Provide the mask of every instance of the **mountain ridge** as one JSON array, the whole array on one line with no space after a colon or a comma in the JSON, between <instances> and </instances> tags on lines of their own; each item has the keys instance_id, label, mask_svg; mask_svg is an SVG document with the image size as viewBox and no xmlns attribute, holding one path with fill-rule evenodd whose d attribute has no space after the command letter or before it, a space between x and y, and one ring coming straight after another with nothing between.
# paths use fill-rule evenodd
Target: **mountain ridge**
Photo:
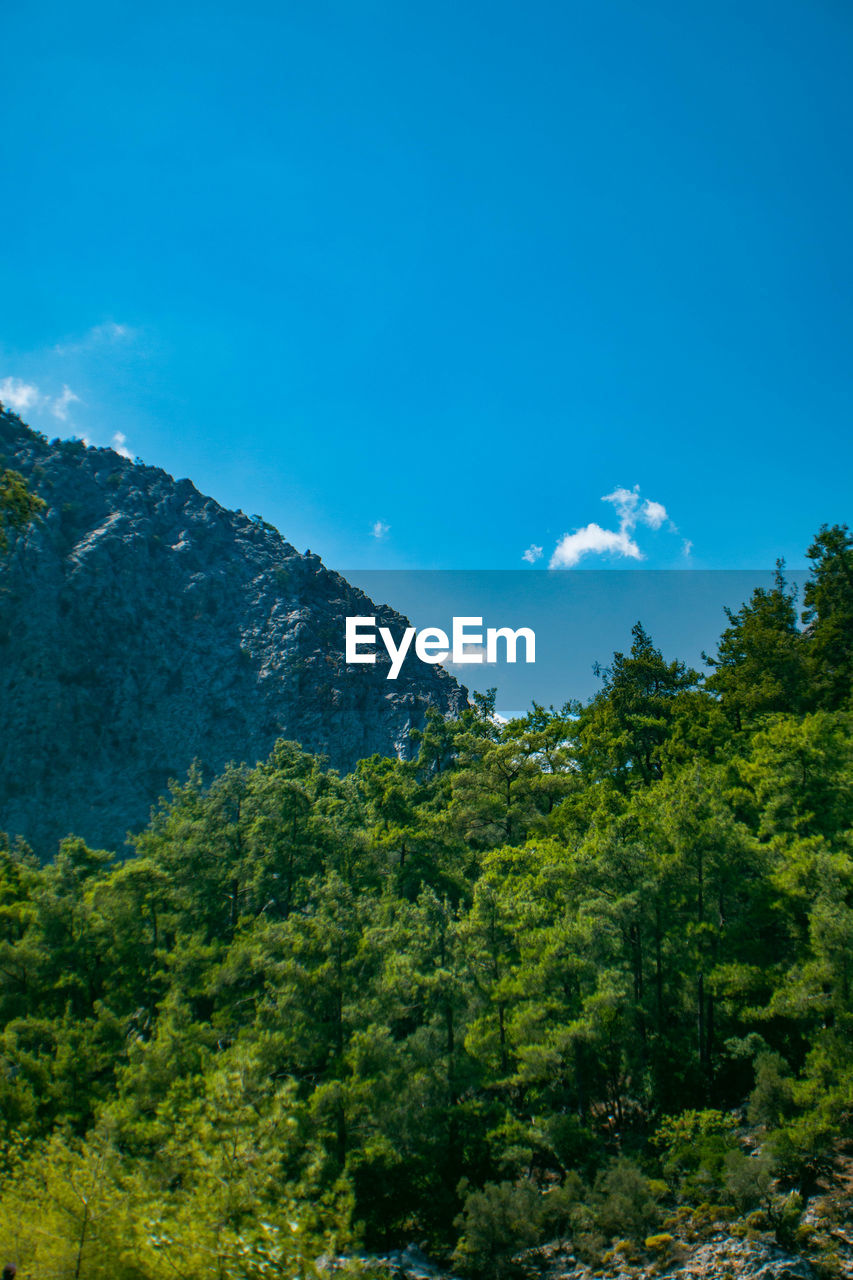
<instances>
[{"instance_id":1,"label":"mountain ridge","mask_svg":"<svg viewBox=\"0 0 853 1280\"><path fill-rule=\"evenodd\" d=\"M210 777L232 760L254 762L267 756L278 737L292 738L345 771L371 753L406 757L412 729L423 724L427 706L454 715L467 703L467 693L444 669L412 663L391 686L381 647L375 665L345 666L343 616L368 611L397 634L408 620L388 606L377 606L309 551L301 555L274 527L256 517L229 511L186 479L176 480L164 470L125 458L111 449L43 437L0 406L0 465L20 472L48 509L13 538L0 564L0 827L46 854L70 831L97 845L117 847L128 829L142 826L170 778L184 776L194 759Z\"/></svg>"}]
</instances>

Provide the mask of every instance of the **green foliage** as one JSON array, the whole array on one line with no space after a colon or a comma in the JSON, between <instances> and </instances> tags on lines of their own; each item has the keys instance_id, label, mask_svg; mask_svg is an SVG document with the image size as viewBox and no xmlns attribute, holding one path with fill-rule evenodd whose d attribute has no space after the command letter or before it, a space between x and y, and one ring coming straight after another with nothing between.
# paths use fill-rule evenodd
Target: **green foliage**
<instances>
[{"instance_id":1,"label":"green foliage","mask_svg":"<svg viewBox=\"0 0 853 1280\"><path fill-rule=\"evenodd\" d=\"M192 1175L177 1183L157 1176L156 1166L130 1163L99 1130L86 1142L72 1142L59 1135L38 1146L7 1153L0 1204L0 1235L27 1275L78 1276L93 1280L163 1280L177 1274L192 1280L219 1280L224 1274L237 1280L259 1280L281 1274L283 1267L303 1275L320 1249L348 1243L341 1231L323 1232L315 1214L279 1191L274 1202L260 1193L253 1163L226 1141L218 1151L210 1134L195 1134L191 1143L177 1136L172 1145Z\"/></svg>"},{"instance_id":2,"label":"green foliage","mask_svg":"<svg viewBox=\"0 0 853 1280\"><path fill-rule=\"evenodd\" d=\"M780 1054L766 1051L757 1056L755 1063L755 1088L750 1096L748 1113L751 1123L773 1128L780 1124L785 1117L790 1115L794 1108L791 1070Z\"/></svg>"},{"instance_id":3,"label":"green foliage","mask_svg":"<svg viewBox=\"0 0 853 1280\"><path fill-rule=\"evenodd\" d=\"M787 1124L772 1132L768 1145L773 1157L775 1168L784 1184L795 1187L800 1195L806 1198L814 1194L820 1182L833 1180L835 1149L839 1133L838 1126L822 1116L807 1113L798 1115Z\"/></svg>"},{"instance_id":4,"label":"green foliage","mask_svg":"<svg viewBox=\"0 0 853 1280\"><path fill-rule=\"evenodd\" d=\"M730 615L708 687L679 662L667 662L638 625L629 655L617 653L589 707L541 708L504 725L487 693L453 721L429 711L411 762L370 757L345 778L289 741L254 769L233 765L206 787L197 769L175 784L124 862L71 836L41 868L25 847L0 839L0 1141L5 1143L0 1229L30 1273L116 1277L306 1275L322 1251L425 1240L473 1276L512 1275L523 1252L556 1237L585 1259L667 1257L670 1222L701 1234L725 1215L758 1213L780 1241L796 1241L803 1204L831 1178L853 1114L853 725L842 682L853 638L846 624L849 535L829 530L818 536L804 632L783 579Z\"/></svg>"},{"instance_id":5,"label":"green foliage","mask_svg":"<svg viewBox=\"0 0 853 1280\"><path fill-rule=\"evenodd\" d=\"M803 620L808 626L807 661L814 702L819 706L834 710L853 706L853 653L850 636L853 631L853 537L846 525L823 526L806 554L812 565L812 576L805 589Z\"/></svg>"},{"instance_id":6,"label":"green foliage","mask_svg":"<svg viewBox=\"0 0 853 1280\"><path fill-rule=\"evenodd\" d=\"M769 1156L755 1152L747 1154L738 1149L731 1149L725 1154L722 1180L726 1199L740 1214L755 1209L756 1206L767 1203L773 1182L774 1166Z\"/></svg>"},{"instance_id":7,"label":"green foliage","mask_svg":"<svg viewBox=\"0 0 853 1280\"><path fill-rule=\"evenodd\" d=\"M660 1150L662 1169L668 1184L684 1200L695 1204L714 1198L723 1185L727 1158L736 1151L735 1118L716 1110L692 1111L664 1118L653 1138L654 1145Z\"/></svg>"},{"instance_id":8,"label":"green foliage","mask_svg":"<svg viewBox=\"0 0 853 1280\"><path fill-rule=\"evenodd\" d=\"M514 1182L488 1183L480 1190L469 1190L463 1181L459 1190L465 1195L463 1211L455 1222L461 1233L453 1257L453 1262L465 1275L505 1277L525 1273L525 1263L519 1254L544 1239L573 1237L588 1219L589 1209L584 1202L585 1190L577 1175L570 1175L563 1183L544 1190L527 1177Z\"/></svg>"},{"instance_id":9,"label":"green foliage","mask_svg":"<svg viewBox=\"0 0 853 1280\"><path fill-rule=\"evenodd\" d=\"M454 1264L468 1275L506 1277L518 1273L519 1268L513 1257L522 1250L538 1242L541 1236L544 1214L542 1195L532 1182L526 1180L516 1184L505 1182L498 1184L488 1183L482 1190L468 1193L464 1209L457 1222L461 1232L454 1256Z\"/></svg>"},{"instance_id":10,"label":"green foliage","mask_svg":"<svg viewBox=\"0 0 853 1280\"><path fill-rule=\"evenodd\" d=\"M723 707L738 731L769 713L801 709L804 697L805 657L797 624L796 593L787 587L781 562L777 567L775 587L769 591L760 587L754 591L751 600L736 613L726 608L729 625L723 632L716 657L706 659L714 670L707 687L720 695Z\"/></svg>"},{"instance_id":11,"label":"green foliage","mask_svg":"<svg viewBox=\"0 0 853 1280\"><path fill-rule=\"evenodd\" d=\"M611 1161L597 1176L591 1199L597 1227L607 1236L621 1235L634 1242L641 1242L661 1223L659 1201L666 1187L648 1179L634 1161L623 1156Z\"/></svg>"},{"instance_id":12,"label":"green foliage","mask_svg":"<svg viewBox=\"0 0 853 1280\"><path fill-rule=\"evenodd\" d=\"M777 1243L786 1249L792 1251L797 1249L799 1241L798 1229L801 1223L803 1208L803 1198L795 1192L785 1196L774 1196L768 1205L767 1216L774 1233Z\"/></svg>"},{"instance_id":13,"label":"green foliage","mask_svg":"<svg viewBox=\"0 0 853 1280\"><path fill-rule=\"evenodd\" d=\"M639 622L632 629L633 642L629 655L615 652L610 667L598 669L603 681L602 690L581 713L578 733L583 748L582 759L592 776L609 775L620 787L631 787L659 779L663 772L663 753L673 725L677 696L694 688L698 674L678 661L667 663Z\"/></svg>"},{"instance_id":14,"label":"green foliage","mask_svg":"<svg viewBox=\"0 0 853 1280\"><path fill-rule=\"evenodd\" d=\"M671 1253L674 1245L674 1238L669 1232L663 1232L647 1237L644 1242L644 1246L648 1251L661 1260L665 1260Z\"/></svg>"},{"instance_id":15,"label":"green foliage","mask_svg":"<svg viewBox=\"0 0 853 1280\"><path fill-rule=\"evenodd\" d=\"M46 507L44 501L31 493L22 475L14 470L0 470L0 554L8 548L8 531L21 529Z\"/></svg>"}]
</instances>

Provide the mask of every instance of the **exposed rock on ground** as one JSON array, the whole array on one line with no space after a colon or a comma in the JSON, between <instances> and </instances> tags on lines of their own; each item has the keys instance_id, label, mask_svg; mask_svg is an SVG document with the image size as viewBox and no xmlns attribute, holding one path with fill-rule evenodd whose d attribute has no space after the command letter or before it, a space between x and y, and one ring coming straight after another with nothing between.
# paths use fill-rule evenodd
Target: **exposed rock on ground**
<instances>
[{"instance_id":1,"label":"exposed rock on ground","mask_svg":"<svg viewBox=\"0 0 853 1280\"><path fill-rule=\"evenodd\" d=\"M790 1255L776 1245L763 1239L742 1240L719 1232L701 1244L687 1245L677 1244L674 1257L660 1261L613 1262L597 1267L581 1263L567 1247L557 1244L545 1246L519 1258L516 1274L546 1280L686 1280L699 1276L703 1280L818 1280L819 1273L806 1259ZM381 1255L361 1254L349 1259L320 1260L319 1269L333 1274L347 1262L359 1262L368 1270L392 1280L458 1280L434 1264L414 1245L404 1249ZM850 1274L842 1269L839 1276Z\"/></svg>"},{"instance_id":2,"label":"exposed rock on ground","mask_svg":"<svg viewBox=\"0 0 853 1280\"><path fill-rule=\"evenodd\" d=\"M639 1261L633 1265L612 1263L604 1267L587 1266L553 1245L551 1256L541 1274L549 1280L591 1280L595 1277L611 1280L645 1280L652 1277L666 1277L670 1280L687 1280L692 1277L702 1277L706 1280L816 1280L817 1273L807 1261L788 1254L776 1245L762 1240L739 1240L723 1232L700 1244L688 1246L677 1245L672 1258L655 1263Z\"/></svg>"}]
</instances>

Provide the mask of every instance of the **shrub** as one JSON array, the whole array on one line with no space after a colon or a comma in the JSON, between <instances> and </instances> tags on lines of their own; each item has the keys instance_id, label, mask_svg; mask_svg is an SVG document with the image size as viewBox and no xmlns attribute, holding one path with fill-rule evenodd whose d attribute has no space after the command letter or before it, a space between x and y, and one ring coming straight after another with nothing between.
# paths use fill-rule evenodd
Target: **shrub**
<instances>
[{"instance_id":1,"label":"shrub","mask_svg":"<svg viewBox=\"0 0 853 1280\"><path fill-rule=\"evenodd\" d=\"M482 1189L470 1192L466 1197L463 1210L455 1224L462 1230L453 1255L453 1263L470 1276L508 1277L519 1271L512 1256L540 1241L544 1218L543 1198L532 1180L525 1179L517 1183L487 1183Z\"/></svg>"},{"instance_id":2,"label":"shrub","mask_svg":"<svg viewBox=\"0 0 853 1280\"><path fill-rule=\"evenodd\" d=\"M794 1250L798 1247L797 1232L801 1221L803 1209L803 1200L798 1194L792 1193L785 1197L777 1196L769 1204L767 1214L777 1242L785 1249Z\"/></svg>"},{"instance_id":3,"label":"shrub","mask_svg":"<svg viewBox=\"0 0 853 1280\"><path fill-rule=\"evenodd\" d=\"M738 1150L732 1150L725 1155L723 1179L725 1190L733 1205L742 1213L763 1203L769 1194L773 1173L771 1160L765 1155L748 1156Z\"/></svg>"},{"instance_id":4,"label":"shrub","mask_svg":"<svg viewBox=\"0 0 853 1280\"><path fill-rule=\"evenodd\" d=\"M630 1265L636 1265L641 1261L634 1241L626 1239L622 1239L615 1243L611 1254L616 1258Z\"/></svg>"},{"instance_id":5,"label":"shrub","mask_svg":"<svg viewBox=\"0 0 853 1280\"><path fill-rule=\"evenodd\" d=\"M607 1235L623 1235L634 1241L643 1240L660 1223L660 1214L657 1202L656 1188L633 1161L625 1157L618 1157L597 1177L592 1197L592 1205L597 1226Z\"/></svg>"},{"instance_id":6,"label":"shrub","mask_svg":"<svg viewBox=\"0 0 853 1280\"><path fill-rule=\"evenodd\" d=\"M832 1177L835 1163L834 1147L837 1131L835 1127L820 1116L807 1114L798 1117L782 1128L776 1130L769 1136L768 1143L778 1175L785 1182L796 1187L806 1200L814 1193L820 1180Z\"/></svg>"},{"instance_id":7,"label":"shrub","mask_svg":"<svg viewBox=\"0 0 853 1280\"><path fill-rule=\"evenodd\" d=\"M470 1275L510 1276L519 1269L513 1258L521 1251L550 1238L572 1237L576 1248L585 1249L588 1255L596 1255L604 1245L603 1239L595 1235L593 1217L583 1198L583 1185L577 1174L569 1173L562 1185L553 1187L543 1194L529 1178L517 1182L487 1183L481 1191L472 1191L466 1198L462 1213L455 1222L462 1231L453 1256L456 1264Z\"/></svg>"},{"instance_id":8,"label":"shrub","mask_svg":"<svg viewBox=\"0 0 853 1280\"><path fill-rule=\"evenodd\" d=\"M664 1118L652 1140L662 1153L662 1169L668 1184L682 1199L693 1202L718 1193L723 1187L723 1172L727 1154L736 1149L735 1120L731 1115L715 1110L685 1112L678 1116Z\"/></svg>"},{"instance_id":9,"label":"shrub","mask_svg":"<svg viewBox=\"0 0 853 1280\"><path fill-rule=\"evenodd\" d=\"M793 1107L793 1080L787 1063L778 1053L767 1051L759 1054L755 1061L755 1088L750 1096L748 1113L750 1122L755 1125L763 1125L769 1128L776 1128L791 1114Z\"/></svg>"},{"instance_id":10,"label":"shrub","mask_svg":"<svg viewBox=\"0 0 853 1280\"><path fill-rule=\"evenodd\" d=\"M842 1258L836 1249L829 1249L821 1252L817 1257L811 1259L812 1264L821 1280L837 1280L842 1274Z\"/></svg>"}]
</instances>

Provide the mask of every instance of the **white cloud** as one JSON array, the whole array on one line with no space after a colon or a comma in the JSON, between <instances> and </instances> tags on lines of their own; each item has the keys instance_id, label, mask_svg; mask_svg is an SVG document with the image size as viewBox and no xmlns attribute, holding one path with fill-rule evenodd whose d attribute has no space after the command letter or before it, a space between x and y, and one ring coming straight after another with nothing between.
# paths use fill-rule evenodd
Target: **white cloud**
<instances>
[{"instance_id":1,"label":"white cloud","mask_svg":"<svg viewBox=\"0 0 853 1280\"><path fill-rule=\"evenodd\" d=\"M17 412L36 410L47 412L60 421L67 422L69 415L68 411L71 404L79 401L80 397L65 384L60 396L51 396L43 393L37 385L26 383L17 378L7 377L0 384L0 401Z\"/></svg>"},{"instance_id":2,"label":"white cloud","mask_svg":"<svg viewBox=\"0 0 853 1280\"><path fill-rule=\"evenodd\" d=\"M617 531L605 529L593 522L571 534L564 535L557 545L549 563L550 568L572 568L587 554L613 554L638 560L644 557L635 541L623 530Z\"/></svg>"},{"instance_id":3,"label":"white cloud","mask_svg":"<svg viewBox=\"0 0 853 1280\"><path fill-rule=\"evenodd\" d=\"M636 513L639 500L639 486L635 486L633 491L619 486L611 493L602 497L602 501L613 504L619 517L621 527L633 527L636 522Z\"/></svg>"},{"instance_id":4,"label":"white cloud","mask_svg":"<svg viewBox=\"0 0 853 1280\"><path fill-rule=\"evenodd\" d=\"M611 493L604 496L601 500L613 504L619 516L621 530L632 531L639 522L655 530L660 528L669 518L665 507L661 503L647 499L641 502L639 485L635 485L633 489L618 487ZM670 522L672 529L676 528Z\"/></svg>"},{"instance_id":5,"label":"white cloud","mask_svg":"<svg viewBox=\"0 0 853 1280\"><path fill-rule=\"evenodd\" d=\"M78 402L80 398L66 385L64 385L62 395L51 400L47 398L50 411L54 416L61 421L67 421L68 417L68 408L71 403Z\"/></svg>"},{"instance_id":6,"label":"white cloud","mask_svg":"<svg viewBox=\"0 0 853 1280\"><path fill-rule=\"evenodd\" d=\"M96 348L114 344L132 339L136 334L130 326L113 322L106 322L94 326L90 329L79 339L55 345L54 351L61 356L73 355L92 350Z\"/></svg>"},{"instance_id":7,"label":"white cloud","mask_svg":"<svg viewBox=\"0 0 853 1280\"><path fill-rule=\"evenodd\" d=\"M640 515L643 522L653 529L659 529L668 518L666 508L661 504L647 499L643 504Z\"/></svg>"},{"instance_id":8,"label":"white cloud","mask_svg":"<svg viewBox=\"0 0 853 1280\"><path fill-rule=\"evenodd\" d=\"M532 564L539 560L543 554L543 547L533 544L523 553L521 558L526 562Z\"/></svg>"},{"instance_id":9,"label":"white cloud","mask_svg":"<svg viewBox=\"0 0 853 1280\"><path fill-rule=\"evenodd\" d=\"M8 377L0 381L0 402L17 411L34 410L41 414L48 413L62 423L68 423L70 406L81 402L79 396L66 384L59 395L53 396L43 393L37 385L25 383L21 380L13 377ZM124 433L117 431L112 435L111 446L114 451L124 458L133 461L133 455L127 447L126 437ZM79 435L75 434L69 438L82 440L88 447L94 443L88 434Z\"/></svg>"},{"instance_id":10,"label":"white cloud","mask_svg":"<svg viewBox=\"0 0 853 1280\"><path fill-rule=\"evenodd\" d=\"M132 332L128 326L121 324L112 322L96 326L90 331L90 337L110 341L114 341L126 338L130 336Z\"/></svg>"},{"instance_id":11,"label":"white cloud","mask_svg":"<svg viewBox=\"0 0 853 1280\"><path fill-rule=\"evenodd\" d=\"M682 553L685 558L689 558L692 552L693 542L688 539L683 540Z\"/></svg>"},{"instance_id":12,"label":"white cloud","mask_svg":"<svg viewBox=\"0 0 853 1280\"><path fill-rule=\"evenodd\" d=\"M496 658L492 663L488 663L486 645L474 643L466 643L464 647L464 654L471 658L476 658L478 663L485 665L496 665ZM442 666L448 669L458 670L464 673L470 674L472 664L467 662L454 662L452 655L443 661Z\"/></svg>"},{"instance_id":13,"label":"white cloud","mask_svg":"<svg viewBox=\"0 0 853 1280\"><path fill-rule=\"evenodd\" d=\"M678 532L670 518L664 505L651 499L641 499L639 484L631 489L620 487L600 499L614 507L619 523L618 529L606 529L594 522L563 536L558 542L549 562L549 568L572 568L586 555L610 555L637 560L645 558L634 536L638 524L657 531L667 523L670 532Z\"/></svg>"},{"instance_id":14,"label":"white cloud","mask_svg":"<svg viewBox=\"0 0 853 1280\"><path fill-rule=\"evenodd\" d=\"M384 539L390 530L390 525L378 519L373 525L371 531L371 536L379 540Z\"/></svg>"},{"instance_id":15,"label":"white cloud","mask_svg":"<svg viewBox=\"0 0 853 1280\"><path fill-rule=\"evenodd\" d=\"M133 455L126 447L126 437L124 433L120 432L115 432L112 438L111 445L112 449L122 457L132 461Z\"/></svg>"},{"instance_id":16,"label":"white cloud","mask_svg":"<svg viewBox=\"0 0 853 1280\"><path fill-rule=\"evenodd\" d=\"M0 384L0 400L3 404L17 412L28 409L38 404L41 398L38 387L32 384L28 384L19 379L12 377L6 377Z\"/></svg>"}]
</instances>

